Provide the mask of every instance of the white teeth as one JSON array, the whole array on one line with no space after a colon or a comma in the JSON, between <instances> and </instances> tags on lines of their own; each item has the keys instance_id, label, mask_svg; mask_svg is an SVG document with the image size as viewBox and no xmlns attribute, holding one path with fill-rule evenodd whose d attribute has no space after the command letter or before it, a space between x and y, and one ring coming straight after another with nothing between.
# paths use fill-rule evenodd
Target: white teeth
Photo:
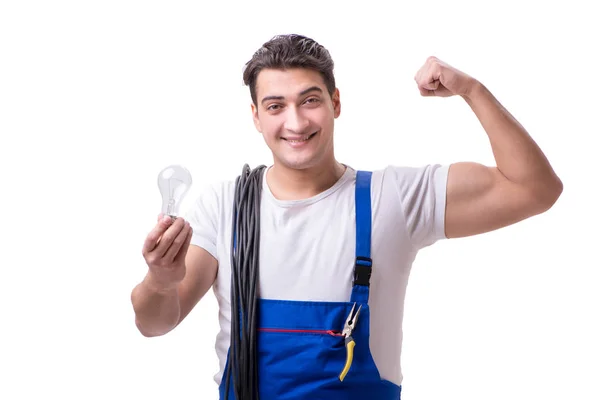
<instances>
[{"instance_id":1,"label":"white teeth","mask_svg":"<svg viewBox=\"0 0 600 400\"><path fill-rule=\"evenodd\" d=\"M288 139L286 140L292 143L297 143L305 141L309 139L311 135L307 135L301 139L297 140L294 140Z\"/></svg>"}]
</instances>

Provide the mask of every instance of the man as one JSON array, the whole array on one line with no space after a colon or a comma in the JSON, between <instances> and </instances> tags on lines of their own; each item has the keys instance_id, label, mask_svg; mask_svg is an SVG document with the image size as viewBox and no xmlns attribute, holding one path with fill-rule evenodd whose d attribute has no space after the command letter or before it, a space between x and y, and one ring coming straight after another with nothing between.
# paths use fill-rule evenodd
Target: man
<instances>
[{"instance_id":1,"label":"man","mask_svg":"<svg viewBox=\"0 0 600 400\"><path fill-rule=\"evenodd\" d=\"M260 268L258 334L258 379L261 399L290 398L400 399L402 376L400 367L402 311L409 271L418 251L441 239L464 237L498 229L548 210L562 193L562 184L545 157L526 131L497 101L481 82L431 56L414 76L422 96L460 96L467 102L489 137L497 165L490 167L471 162L413 168L391 166L371 173L357 170L336 160L333 147L334 121L341 113L341 101L333 74L333 63L326 49L311 39L297 35L276 36L255 53L243 75L251 93L253 122L273 154L273 166L264 169L260 202ZM145 279L131 292L137 327L144 336L164 335L179 325L212 286L220 307L220 330L216 346L221 368L215 379L220 387L221 399L241 392L225 376L231 363L231 244L235 182L221 183L202 194L186 219L161 218L144 243L143 253L149 269Z\"/></svg>"}]
</instances>

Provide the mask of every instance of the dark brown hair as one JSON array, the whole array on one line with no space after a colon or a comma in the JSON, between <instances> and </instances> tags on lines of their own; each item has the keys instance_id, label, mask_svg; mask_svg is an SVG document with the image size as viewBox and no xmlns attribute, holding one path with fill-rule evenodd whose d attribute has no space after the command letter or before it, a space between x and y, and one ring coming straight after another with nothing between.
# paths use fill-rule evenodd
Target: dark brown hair
<instances>
[{"instance_id":1,"label":"dark brown hair","mask_svg":"<svg viewBox=\"0 0 600 400\"><path fill-rule=\"evenodd\" d=\"M334 63L327 49L312 39L298 34L290 34L286 35L278 35L262 45L260 49L256 51L251 60L247 62L243 74L244 85L249 86L252 100L255 105L257 104L256 93L256 82L259 72L263 69L267 68L272 69L305 68L311 69L319 72L322 76L330 96L332 96L336 87L333 71L334 67Z\"/></svg>"}]
</instances>

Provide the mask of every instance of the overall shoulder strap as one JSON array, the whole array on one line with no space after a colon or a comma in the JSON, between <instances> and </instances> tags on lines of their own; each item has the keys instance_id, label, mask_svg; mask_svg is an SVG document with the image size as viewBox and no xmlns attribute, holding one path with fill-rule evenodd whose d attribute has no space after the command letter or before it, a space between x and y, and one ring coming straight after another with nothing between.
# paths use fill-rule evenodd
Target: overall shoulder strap
<instances>
[{"instance_id":1,"label":"overall shoulder strap","mask_svg":"<svg viewBox=\"0 0 600 400\"><path fill-rule=\"evenodd\" d=\"M372 268L371 249L371 182L372 172L366 171L357 171L356 181L355 196L356 234L356 254L354 270L354 275L351 302L367 303L369 295L369 287Z\"/></svg>"}]
</instances>

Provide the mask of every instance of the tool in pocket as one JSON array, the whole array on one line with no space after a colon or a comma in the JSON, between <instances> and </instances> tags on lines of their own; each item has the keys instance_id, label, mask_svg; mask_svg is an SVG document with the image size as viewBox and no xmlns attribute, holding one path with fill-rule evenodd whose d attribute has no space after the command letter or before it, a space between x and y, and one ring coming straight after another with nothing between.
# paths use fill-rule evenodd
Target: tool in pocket
<instances>
[{"instance_id":1,"label":"tool in pocket","mask_svg":"<svg viewBox=\"0 0 600 400\"><path fill-rule=\"evenodd\" d=\"M353 358L353 353L355 345L354 340L352 336L352 332L356 324L362 305L359 306L358 310L354 314L356 303L354 303L343 329L342 334L345 338L346 356L346 362L344 367L342 371L339 376L340 381L343 381L349 370L352 364Z\"/></svg>"}]
</instances>

